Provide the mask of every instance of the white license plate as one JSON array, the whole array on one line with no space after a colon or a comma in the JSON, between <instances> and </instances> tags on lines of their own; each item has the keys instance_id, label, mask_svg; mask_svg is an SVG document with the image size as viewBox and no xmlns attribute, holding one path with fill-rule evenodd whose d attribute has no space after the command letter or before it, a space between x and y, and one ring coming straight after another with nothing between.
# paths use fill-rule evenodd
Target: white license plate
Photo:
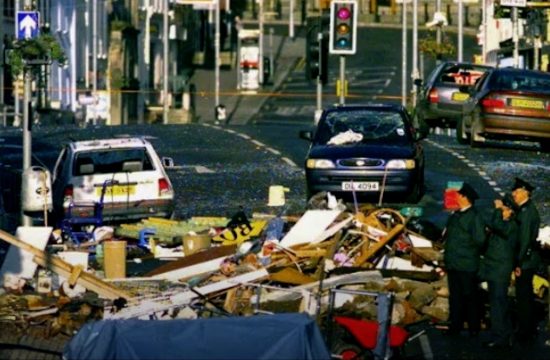
<instances>
[{"instance_id":1,"label":"white license plate","mask_svg":"<svg viewBox=\"0 0 550 360\"><path fill-rule=\"evenodd\" d=\"M377 182L342 182L342 190L345 191L378 191L379 189L379 183Z\"/></svg>"}]
</instances>

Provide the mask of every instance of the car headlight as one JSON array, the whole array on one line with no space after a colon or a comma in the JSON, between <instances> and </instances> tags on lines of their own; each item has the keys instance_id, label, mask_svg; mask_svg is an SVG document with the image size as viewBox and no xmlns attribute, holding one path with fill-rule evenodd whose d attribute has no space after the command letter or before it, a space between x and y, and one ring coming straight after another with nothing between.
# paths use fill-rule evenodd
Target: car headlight
<instances>
[{"instance_id":1,"label":"car headlight","mask_svg":"<svg viewBox=\"0 0 550 360\"><path fill-rule=\"evenodd\" d=\"M311 169L326 169L333 168L335 167L334 163L330 160L324 159L308 159L306 163L306 168Z\"/></svg>"},{"instance_id":2,"label":"car headlight","mask_svg":"<svg viewBox=\"0 0 550 360\"><path fill-rule=\"evenodd\" d=\"M414 169L415 167L415 161L410 159L397 159L395 160L391 160L387 162L386 168L391 169Z\"/></svg>"}]
</instances>

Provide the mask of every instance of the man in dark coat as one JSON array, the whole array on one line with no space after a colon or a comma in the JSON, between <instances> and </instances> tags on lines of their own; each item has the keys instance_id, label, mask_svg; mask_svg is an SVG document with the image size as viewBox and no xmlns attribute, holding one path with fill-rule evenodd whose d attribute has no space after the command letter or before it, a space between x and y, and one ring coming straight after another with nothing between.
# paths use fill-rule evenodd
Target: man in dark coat
<instances>
[{"instance_id":1,"label":"man in dark coat","mask_svg":"<svg viewBox=\"0 0 550 360\"><path fill-rule=\"evenodd\" d=\"M474 203L478 196L475 190L465 182L458 193L459 210L455 211L449 218L444 233L444 262L447 275L449 291L449 318L450 322L449 335L456 335L463 329L464 321L468 322L468 329L471 336L477 335L480 328L480 309L478 279L478 273L480 261L480 254L485 242L485 225L481 216L475 208Z\"/></svg>"},{"instance_id":2,"label":"man in dark coat","mask_svg":"<svg viewBox=\"0 0 550 360\"><path fill-rule=\"evenodd\" d=\"M516 219L518 226L518 233L517 262L515 270L515 278L516 297L518 320L517 341L526 341L534 338L536 330L536 324L534 316L534 305L533 278L537 270L541 264L540 247L536 240L538 236L540 224L540 217L537 209L531 199L531 194L535 187L520 178L516 178L513 188L512 195L516 204L519 208Z\"/></svg>"},{"instance_id":3,"label":"man in dark coat","mask_svg":"<svg viewBox=\"0 0 550 360\"><path fill-rule=\"evenodd\" d=\"M516 208L514 201L510 195L506 195L503 199L494 200L495 208L488 226L490 232L485 253L480 265L480 279L487 281L489 297L491 328L491 340L485 345L489 347L510 347L512 328L509 310L508 291L515 262L515 252L517 243L518 227L514 219L514 212Z\"/></svg>"}]
</instances>

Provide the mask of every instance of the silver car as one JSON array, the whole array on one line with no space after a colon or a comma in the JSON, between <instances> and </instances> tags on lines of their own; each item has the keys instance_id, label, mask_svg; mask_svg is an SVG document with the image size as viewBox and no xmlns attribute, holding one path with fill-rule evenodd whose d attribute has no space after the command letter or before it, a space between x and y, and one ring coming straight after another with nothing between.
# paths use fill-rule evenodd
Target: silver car
<instances>
[{"instance_id":1,"label":"silver car","mask_svg":"<svg viewBox=\"0 0 550 360\"><path fill-rule=\"evenodd\" d=\"M415 121L417 125L433 127L449 127L454 128L457 123L457 119L462 115L463 105L470 95L459 90L473 87L477 81L484 73L493 68L489 66L466 63L452 62L443 62L436 67L427 78L425 82L420 79L416 79L415 83L419 88L415 113Z\"/></svg>"},{"instance_id":2,"label":"silver car","mask_svg":"<svg viewBox=\"0 0 550 360\"><path fill-rule=\"evenodd\" d=\"M161 160L150 142L142 138L113 138L113 139L78 141L71 142L63 148L56 162L52 176L53 202L56 219L60 220L67 216L69 207L71 208L71 216L94 217L92 204L100 202L102 192L104 192L102 217L104 221L117 221L136 220L152 216L159 217L170 217L174 210L174 191Z\"/></svg>"}]
</instances>

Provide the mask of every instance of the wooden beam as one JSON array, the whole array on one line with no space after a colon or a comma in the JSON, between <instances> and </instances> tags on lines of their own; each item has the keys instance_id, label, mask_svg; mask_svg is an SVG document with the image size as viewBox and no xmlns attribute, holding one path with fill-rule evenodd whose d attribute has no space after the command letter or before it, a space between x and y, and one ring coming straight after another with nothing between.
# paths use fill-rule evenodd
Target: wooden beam
<instances>
[{"instance_id":1,"label":"wooden beam","mask_svg":"<svg viewBox=\"0 0 550 360\"><path fill-rule=\"evenodd\" d=\"M357 257L354 263L355 266L359 266L363 265L366 261L374 255L382 248L388 243L404 229L404 224L397 224L389 231L387 235L382 238L376 243L371 247L367 241L368 251L362 251L361 255Z\"/></svg>"},{"instance_id":2,"label":"wooden beam","mask_svg":"<svg viewBox=\"0 0 550 360\"><path fill-rule=\"evenodd\" d=\"M316 281L316 279L310 276L305 275L297 270L293 268L287 267L277 272L270 274L269 279L273 281L289 284L297 285L301 285L309 283Z\"/></svg>"},{"instance_id":3,"label":"wooden beam","mask_svg":"<svg viewBox=\"0 0 550 360\"><path fill-rule=\"evenodd\" d=\"M34 255L33 261L42 266L53 271L58 274L68 279L70 279L74 271L75 266L68 263L56 256L52 256L41 250L20 240L14 236L0 229L0 239L4 240L12 245L17 247ZM81 272L76 280L76 284L81 285L87 289L95 292L101 296L113 300L121 297L128 300L132 297L127 293L119 289L112 285L105 282L91 274L86 272Z\"/></svg>"}]
</instances>

